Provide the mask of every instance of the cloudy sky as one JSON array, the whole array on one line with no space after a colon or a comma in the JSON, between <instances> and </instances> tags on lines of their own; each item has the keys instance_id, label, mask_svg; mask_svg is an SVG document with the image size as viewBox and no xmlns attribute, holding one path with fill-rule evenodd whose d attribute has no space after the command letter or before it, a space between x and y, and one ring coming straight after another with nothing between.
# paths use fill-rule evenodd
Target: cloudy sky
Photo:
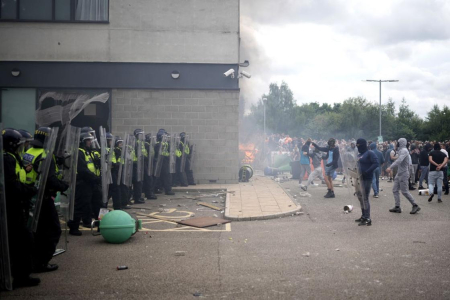
<instances>
[{"instance_id":1,"label":"cloudy sky","mask_svg":"<svg viewBox=\"0 0 450 300\"><path fill-rule=\"evenodd\" d=\"M392 98L398 105L404 97L410 106L419 116L424 117L433 104L450 106L450 1L444 0L280 0L241 0L241 61L250 60L250 66L245 70L252 74L252 79L241 79L241 95L249 102L256 102L264 93L268 93L269 83L285 81L293 91L297 104L312 102L327 103L341 102L347 98L361 96L371 101L379 101L379 83L361 82L366 79L398 79L399 83L386 83L382 85L382 101Z\"/></svg>"}]
</instances>

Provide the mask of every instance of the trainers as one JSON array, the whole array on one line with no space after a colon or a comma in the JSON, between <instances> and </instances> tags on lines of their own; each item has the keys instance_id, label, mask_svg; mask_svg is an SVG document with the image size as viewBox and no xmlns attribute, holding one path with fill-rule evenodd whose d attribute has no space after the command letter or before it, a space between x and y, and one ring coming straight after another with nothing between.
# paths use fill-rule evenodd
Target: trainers
<instances>
[{"instance_id":1,"label":"trainers","mask_svg":"<svg viewBox=\"0 0 450 300\"><path fill-rule=\"evenodd\" d=\"M170 192L166 192L165 195L174 195L176 194L172 191L168 191Z\"/></svg>"},{"instance_id":2,"label":"trainers","mask_svg":"<svg viewBox=\"0 0 450 300\"><path fill-rule=\"evenodd\" d=\"M357 225L360 226L371 226L372 224L371 219L364 219Z\"/></svg>"},{"instance_id":3,"label":"trainers","mask_svg":"<svg viewBox=\"0 0 450 300\"><path fill-rule=\"evenodd\" d=\"M81 236L82 234L82 232L78 229L71 229L70 231L69 229L69 234L72 235L77 236Z\"/></svg>"},{"instance_id":4,"label":"trainers","mask_svg":"<svg viewBox=\"0 0 450 300\"><path fill-rule=\"evenodd\" d=\"M395 207L391 209L388 211L395 213L401 213L402 212L400 207Z\"/></svg>"},{"instance_id":5,"label":"trainers","mask_svg":"<svg viewBox=\"0 0 450 300\"><path fill-rule=\"evenodd\" d=\"M417 189L412 186L411 187L410 185L409 190L415 190Z\"/></svg>"},{"instance_id":6,"label":"trainers","mask_svg":"<svg viewBox=\"0 0 450 300\"><path fill-rule=\"evenodd\" d=\"M148 197L146 198L152 200L156 200L157 198L158 197L154 194L153 194Z\"/></svg>"},{"instance_id":7,"label":"trainers","mask_svg":"<svg viewBox=\"0 0 450 300\"><path fill-rule=\"evenodd\" d=\"M37 267L36 266L33 270L33 273L40 273L56 271L58 269L58 265L56 264L46 264L48 265L44 265Z\"/></svg>"},{"instance_id":8,"label":"trainers","mask_svg":"<svg viewBox=\"0 0 450 300\"><path fill-rule=\"evenodd\" d=\"M440 199L438 199L438 203L442 203L442 200Z\"/></svg>"},{"instance_id":9,"label":"trainers","mask_svg":"<svg viewBox=\"0 0 450 300\"><path fill-rule=\"evenodd\" d=\"M327 184L326 183L323 179L321 183L323 184Z\"/></svg>"},{"instance_id":10,"label":"trainers","mask_svg":"<svg viewBox=\"0 0 450 300\"><path fill-rule=\"evenodd\" d=\"M40 280L39 278L35 278L31 277L27 276L29 277L19 278L15 278L13 282L13 287L14 289L22 287L28 287L35 286L39 285L41 281Z\"/></svg>"},{"instance_id":11,"label":"trainers","mask_svg":"<svg viewBox=\"0 0 450 300\"><path fill-rule=\"evenodd\" d=\"M141 199L137 200L134 200L134 204L144 204L145 202L145 200Z\"/></svg>"},{"instance_id":12,"label":"trainers","mask_svg":"<svg viewBox=\"0 0 450 300\"><path fill-rule=\"evenodd\" d=\"M426 189L424 187L420 185L418 189L421 190Z\"/></svg>"},{"instance_id":13,"label":"trainers","mask_svg":"<svg viewBox=\"0 0 450 300\"><path fill-rule=\"evenodd\" d=\"M415 205L414 207L413 205L412 212L411 210L410 214L415 214L422 209L417 205Z\"/></svg>"},{"instance_id":14,"label":"trainers","mask_svg":"<svg viewBox=\"0 0 450 300\"><path fill-rule=\"evenodd\" d=\"M380 195L376 194L372 197L377 198L379 198L379 196Z\"/></svg>"},{"instance_id":15,"label":"trainers","mask_svg":"<svg viewBox=\"0 0 450 300\"><path fill-rule=\"evenodd\" d=\"M331 191L331 190L323 197L328 198L335 198L335 196L334 191Z\"/></svg>"},{"instance_id":16,"label":"trainers","mask_svg":"<svg viewBox=\"0 0 450 300\"><path fill-rule=\"evenodd\" d=\"M428 197L428 202L431 202L434 196L434 194L431 194L429 198Z\"/></svg>"},{"instance_id":17,"label":"trainers","mask_svg":"<svg viewBox=\"0 0 450 300\"><path fill-rule=\"evenodd\" d=\"M307 186L301 186L301 189L306 192L307 190Z\"/></svg>"},{"instance_id":18,"label":"trainers","mask_svg":"<svg viewBox=\"0 0 450 300\"><path fill-rule=\"evenodd\" d=\"M364 219L365 218L361 217L360 218L355 220L355 222L359 223L363 221Z\"/></svg>"}]
</instances>

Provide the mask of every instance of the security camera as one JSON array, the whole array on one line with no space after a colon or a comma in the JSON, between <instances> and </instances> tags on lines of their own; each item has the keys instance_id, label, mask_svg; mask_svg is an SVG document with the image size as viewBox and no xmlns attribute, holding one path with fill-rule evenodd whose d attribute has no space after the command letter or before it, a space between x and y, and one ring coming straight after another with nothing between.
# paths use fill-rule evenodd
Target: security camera
<instances>
[{"instance_id":1,"label":"security camera","mask_svg":"<svg viewBox=\"0 0 450 300\"><path fill-rule=\"evenodd\" d=\"M234 78L234 74L235 70L234 69L230 69L224 73L224 76L227 77L231 76L231 78Z\"/></svg>"},{"instance_id":2,"label":"security camera","mask_svg":"<svg viewBox=\"0 0 450 300\"><path fill-rule=\"evenodd\" d=\"M243 76L245 76L247 78L251 78L251 74L248 73L244 71L240 71L241 78Z\"/></svg>"}]
</instances>

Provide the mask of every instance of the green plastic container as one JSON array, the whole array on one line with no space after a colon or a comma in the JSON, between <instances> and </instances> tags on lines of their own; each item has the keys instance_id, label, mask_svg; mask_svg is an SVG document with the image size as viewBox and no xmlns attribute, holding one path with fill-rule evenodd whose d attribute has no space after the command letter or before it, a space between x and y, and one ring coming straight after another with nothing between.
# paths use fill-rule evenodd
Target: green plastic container
<instances>
[{"instance_id":1,"label":"green plastic container","mask_svg":"<svg viewBox=\"0 0 450 300\"><path fill-rule=\"evenodd\" d=\"M123 243L126 241L140 229L142 229L142 220L136 220L127 213L123 211L119 210L115 210L106 214L102 219L99 226L100 233L107 242L117 244Z\"/></svg>"}]
</instances>

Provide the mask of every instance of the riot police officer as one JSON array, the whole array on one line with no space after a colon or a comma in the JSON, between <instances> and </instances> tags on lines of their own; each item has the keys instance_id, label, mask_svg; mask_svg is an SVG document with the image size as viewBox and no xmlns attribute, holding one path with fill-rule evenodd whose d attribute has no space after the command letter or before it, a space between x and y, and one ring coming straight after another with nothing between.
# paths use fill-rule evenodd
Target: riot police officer
<instances>
[{"instance_id":1,"label":"riot police officer","mask_svg":"<svg viewBox=\"0 0 450 300\"><path fill-rule=\"evenodd\" d=\"M163 187L166 195L174 195L174 192L172 190L172 177L170 173L170 160L169 155L170 155L168 142L163 141L163 135L168 134L164 129L160 129L157 134L157 141L155 145L155 161L157 161L160 154L162 161L162 165L160 174L159 181L156 185L156 188ZM161 145L161 153L158 151Z\"/></svg>"},{"instance_id":2,"label":"riot police officer","mask_svg":"<svg viewBox=\"0 0 450 300\"><path fill-rule=\"evenodd\" d=\"M23 153L24 153L28 150L30 146L30 142L33 140L33 136L27 131L23 129L19 129L18 132L21 134L22 138L23 142L24 140L23 147Z\"/></svg>"},{"instance_id":3,"label":"riot police officer","mask_svg":"<svg viewBox=\"0 0 450 300\"><path fill-rule=\"evenodd\" d=\"M32 266L32 236L27 227L27 221L31 198L37 193L37 189L32 186L26 185L26 172L22 167L22 160L18 151L20 146L23 142L21 134L17 131L12 129L5 129L2 133L4 156L3 154L4 168L5 194L7 217L9 246L11 269L13 280L13 287L16 288L26 286L35 286L40 283L40 279L30 277Z\"/></svg>"},{"instance_id":4,"label":"riot police officer","mask_svg":"<svg viewBox=\"0 0 450 300\"><path fill-rule=\"evenodd\" d=\"M187 141L186 143L186 136L185 132L181 132L183 133L180 133L180 144L182 148L184 148L185 153L186 157L185 167L184 172L187 179L187 183L190 185L196 185L193 174L193 172L191 169L191 155L192 155L191 151L191 147Z\"/></svg>"},{"instance_id":5,"label":"riot police officer","mask_svg":"<svg viewBox=\"0 0 450 300\"><path fill-rule=\"evenodd\" d=\"M122 159L123 143L123 139L117 136L115 142L114 154L113 158L112 163L113 191L112 195L113 201L113 205L114 209L130 209L129 202L129 188L123 184L122 176L123 170L122 172L124 162ZM121 175L119 181L119 174Z\"/></svg>"},{"instance_id":6,"label":"riot police officer","mask_svg":"<svg viewBox=\"0 0 450 300\"><path fill-rule=\"evenodd\" d=\"M154 149L151 145L151 134L146 134L145 139L145 147L147 150L147 154L145 157L145 161L144 168L145 166L144 177L144 181L143 188L145 195L145 196L149 201L149 199L153 200L157 199L157 197L154 192L154 184L155 180L153 174L153 169L150 171L152 171L150 175L148 174L147 170L149 166L148 165L154 157Z\"/></svg>"},{"instance_id":7,"label":"riot police officer","mask_svg":"<svg viewBox=\"0 0 450 300\"><path fill-rule=\"evenodd\" d=\"M140 148L141 155L146 156L147 152L143 143L138 138L145 133L142 129L134 129L134 135L136 139L134 152L133 159L133 172L132 176L133 190L133 199L135 204L141 204L146 202L142 197L142 190L143 182L139 180L138 171L145 171L143 170L138 170L137 165L139 163L137 155L138 151L138 148ZM144 168L144 163L139 167Z\"/></svg>"},{"instance_id":8,"label":"riot police officer","mask_svg":"<svg viewBox=\"0 0 450 300\"><path fill-rule=\"evenodd\" d=\"M46 272L53 271L58 269L58 265L49 263L54 254L61 235L61 226L53 198L57 196L57 192L63 192L67 190L68 185L60 180L61 176L55 161L55 156L45 159L51 159L51 163L46 182L44 197L42 201L37 230L34 235L35 248L33 254L34 272ZM32 169L26 176L26 183L34 185L38 178L38 171L44 151L43 147L45 139L50 135L51 131L50 127L41 127L35 131L34 140L30 143L32 147L26 151L23 157L23 165L32 165Z\"/></svg>"},{"instance_id":9,"label":"riot police officer","mask_svg":"<svg viewBox=\"0 0 450 300\"><path fill-rule=\"evenodd\" d=\"M97 173L91 154L91 146L95 138L89 133L82 133L80 136L80 142L78 158L75 199L74 218L67 223L70 229L69 234L78 236L83 235L79 229L80 222L82 218L84 226L90 226L91 216L91 207L90 207L94 191L101 184L101 180Z\"/></svg>"}]
</instances>

